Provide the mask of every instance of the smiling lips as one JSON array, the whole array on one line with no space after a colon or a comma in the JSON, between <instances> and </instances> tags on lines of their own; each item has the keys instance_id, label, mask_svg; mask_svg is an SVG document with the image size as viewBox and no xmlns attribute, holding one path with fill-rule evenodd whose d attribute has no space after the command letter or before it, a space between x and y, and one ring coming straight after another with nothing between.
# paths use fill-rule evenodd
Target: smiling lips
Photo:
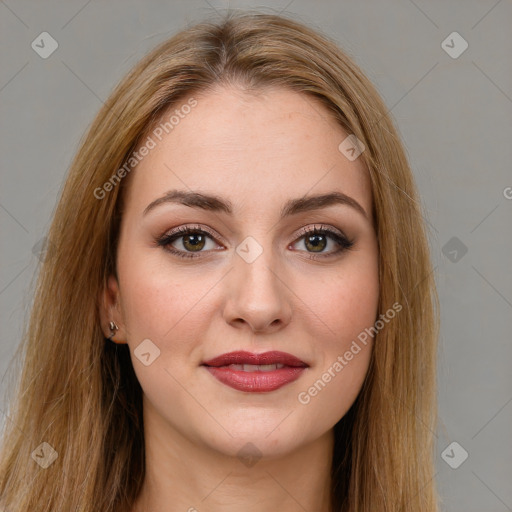
<instances>
[{"instance_id":1,"label":"smiling lips","mask_svg":"<svg viewBox=\"0 0 512 512\"><path fill-rule=\"evenodd\" d=\"M211 374L221 382L237 390L248 392L267 392L275 390L299 378L309 365L292 355L287 353L276 351L266 352L262 354L255 354L243 351L238 351L221 355L202 364Z\"/></svg>"}]
</instances>

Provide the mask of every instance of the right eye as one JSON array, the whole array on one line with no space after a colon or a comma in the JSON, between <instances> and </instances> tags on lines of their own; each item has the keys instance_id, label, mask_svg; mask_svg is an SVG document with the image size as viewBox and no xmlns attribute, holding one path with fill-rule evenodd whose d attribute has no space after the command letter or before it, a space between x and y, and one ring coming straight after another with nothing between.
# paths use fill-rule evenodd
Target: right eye
<instances>
[{"instance_id":1,"label":"right eye","mask_svg":"<svg viewBox=\"0 0 512 512\"><path fill-rule=\"evenodd\" d=\"M199 257L205 246L207 241L207 239L214 240L213 234L198 227L181 227L174 231L166 234L157 239L157 244L172 253L180 257L187 258L192 258ZM184 250L182 250L177 248L172 244L181 239L181 244Z\"/></svg>"}]
</instances>

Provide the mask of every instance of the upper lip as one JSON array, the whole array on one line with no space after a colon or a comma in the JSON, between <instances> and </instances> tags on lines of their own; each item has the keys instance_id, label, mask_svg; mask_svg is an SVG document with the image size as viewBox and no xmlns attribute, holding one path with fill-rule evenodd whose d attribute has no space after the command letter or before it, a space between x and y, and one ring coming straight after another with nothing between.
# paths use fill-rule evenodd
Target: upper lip
<instances>
[{"instance_id":1,"label":"upper lip","mask_svg":"<svg viewBox=\"0 0 512 512\"><path fill-rule=\"evenodd\" d=\"M279 351L273 351L257 354L245 351L233 351L235 352L226 353L209 360L202 363L202 365L217 367L223 366L227 366L231 364L244 364L259 365L282 364L286 366L297 367L308 367L309 365L291 354Z\"/></svg>"}]
</instances>

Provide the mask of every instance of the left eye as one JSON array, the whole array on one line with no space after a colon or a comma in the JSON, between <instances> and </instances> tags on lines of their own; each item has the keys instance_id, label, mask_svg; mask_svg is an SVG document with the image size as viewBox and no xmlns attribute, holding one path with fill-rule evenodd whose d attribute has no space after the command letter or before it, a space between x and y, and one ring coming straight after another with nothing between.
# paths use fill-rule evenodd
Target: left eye
<instances>
[{"instance_id":1,"label":"left eye","mask_svg":"<svg viewBox=\"0 0 512 512\"><path fill-rule=\"evenodd\" d=\"M199 257L206 245L207 239L214 241L213 235L201 229L197 228L185 227L178 230L172 233L163 235L157 242L158 245L163 247L170 252L180 257L189 258ZM325 228L317 229L317 228L302 231L300 237L291 245L296 245L299 241L304 240L304 244L308 252L313 253L311 257L314 260L315 254L320 254L320 257L327 257L349 249L353 246L353 242L333 230ZM333 241L339 247L324 254L328 239ZM173 245L179 239L184 250L181 250Z\"/></svg>"},{"instance_id":2,"label":"left eye","mask_svg":"<svg viewBox=\"0 0 512 512\"><path fill-rule=\"evenodd\" d=\"M320 254L320 257L326 257L334 255L349 249L354 245L354 242L349 240L343 235L328 228L316 228L302 231L301 236L296 243L301 240L303 240L304 246L313 253L315 253ZM328 239L335 241L333 242L339 247L324 254L323 250L326 248ZM315 259L315 254L310 257Z\"/></svg>"},{"instance_id":3,"label":"left eye","mask_svg":"<svg viewBox=\"0 0 512 512\"><path fill-rule=\"evenodd\" d=\"M334 235L323 232L317 232L311 232L307 234L302 236L299 240L303 241L305 247L310 251L316 253L322 252L328 245L332 245L332 243L328 243L329 239L330 241L334 240L335 243L340 243L335 239Z\"/></svg>"}]
</instances>

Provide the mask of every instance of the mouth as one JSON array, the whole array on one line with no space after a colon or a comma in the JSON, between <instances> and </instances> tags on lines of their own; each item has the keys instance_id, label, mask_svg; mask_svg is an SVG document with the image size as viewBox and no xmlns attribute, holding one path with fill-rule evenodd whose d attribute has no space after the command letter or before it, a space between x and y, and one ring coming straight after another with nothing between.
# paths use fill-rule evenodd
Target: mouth
<instances>
[{"instance_id":1,"label":"mouth","mask_svg":"<svg viewBox=\"0 0 512 512\"><path fill-rule=\"evenodd\" d=\"M240 391L249 392L268 392L276 390L298 379L310 365L288 353L275 351L258 354L242 351L238 351L221 355L201 364L214 377L223 384Z\"/></svg>"}]
</instances>

